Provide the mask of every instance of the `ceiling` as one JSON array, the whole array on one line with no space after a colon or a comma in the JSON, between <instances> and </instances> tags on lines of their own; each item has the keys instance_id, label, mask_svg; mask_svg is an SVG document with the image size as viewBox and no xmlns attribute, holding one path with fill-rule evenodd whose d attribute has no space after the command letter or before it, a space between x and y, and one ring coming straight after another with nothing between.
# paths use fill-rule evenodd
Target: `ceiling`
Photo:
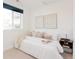
<instances>
[{"instance_id":1,"label":"ceiling","mask_svg":"<svg viewBox=\"0 0 79 59\"><path fill-rule=\"evenodd\" d=\"M25 6L31 8L43 6L51 4L56 2L60 0L19 0L22 1Z\"/></svg>"},{"instance_id":2,"label":"ceiling","mask_svg":"<svg viewBox=\"0 0 79 59\"><path fill-rule=\"evenodd\" d=\"M17 2L18 5L23 7L23 6L27 8L33 8L31 9L38 8L44 6L46 6L54 3L59 1L61 0L4 0L5 2L9 1L7 2L13 3L13 1L15 5L16 3L14 2Z\"/></svg>"}]
</instances>

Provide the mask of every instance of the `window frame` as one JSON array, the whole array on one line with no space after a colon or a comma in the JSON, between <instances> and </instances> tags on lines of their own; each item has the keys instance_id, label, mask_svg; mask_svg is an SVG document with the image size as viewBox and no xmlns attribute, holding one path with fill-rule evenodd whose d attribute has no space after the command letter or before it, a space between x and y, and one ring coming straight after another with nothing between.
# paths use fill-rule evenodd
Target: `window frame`
<instances>
[{"instance_id":1,"label":"window frame","mask_svg":"<svg viewBox=\"0 0 79 59\"><path fill-rule=\"evenodd\" d=\"M22 24L23 20L22 21L23 18L23 10L10 5L5 3L3 3L3 8L6 9L13 11L12 12L12 28L10 27L11 28L7 28L5 29L4 27L4 30L8 30L15 29L21 29L23 26L22 27L23 23ZM16 27L14 23L14 17L13 19L14 15L13 13L16 13L14 12L20 13L20 22L19 26L21 27L17 28ZM22 18L21 18L21 17L22 17Z\"/></svg>"}]
</instances>

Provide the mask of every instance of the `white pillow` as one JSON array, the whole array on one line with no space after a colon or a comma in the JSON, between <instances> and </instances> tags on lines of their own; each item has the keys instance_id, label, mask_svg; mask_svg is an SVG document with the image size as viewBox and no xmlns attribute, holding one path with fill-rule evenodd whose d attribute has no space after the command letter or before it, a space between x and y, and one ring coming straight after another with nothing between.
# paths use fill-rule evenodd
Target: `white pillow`
<instances>
[{"instance_id":1,"label":"white pillow","mask_svg":"<svg viewBox=\"0 0 79 59\"><path fill-rule=\"evenodd\" d=\"M54 40L58 40L57 35L52 35L52 39Z\"/></svg>"}]
</instances>

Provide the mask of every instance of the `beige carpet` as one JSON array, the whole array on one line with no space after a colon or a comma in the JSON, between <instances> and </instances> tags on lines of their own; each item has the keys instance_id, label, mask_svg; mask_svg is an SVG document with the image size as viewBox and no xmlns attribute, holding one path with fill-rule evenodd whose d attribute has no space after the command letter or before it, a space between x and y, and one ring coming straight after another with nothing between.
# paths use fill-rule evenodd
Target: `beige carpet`
<instances>
[{"instance_id":1,"label":"beige carpet","mask_svg":"<svg viewBox=\"0 0 79 59\"><path fill-rule=\"evenodd\" d=\"M5 59L37 59L33 57L17 49L13 48L4 52L3 57ZM72 59L72 54L64 53L63 56L64 54L64 59Z\"/></svg>"},{"instance_id":2,"label":"beige carpet","mask_svg":"<svg viewBox=\"0 0 79 59\"><path fill-rule=\"evenodd\" d=\"M3 55L3 59L37 59L33 57L17 49L13 48L11 49L10 49L4 52Z\"/></svg>"}]
</instances>

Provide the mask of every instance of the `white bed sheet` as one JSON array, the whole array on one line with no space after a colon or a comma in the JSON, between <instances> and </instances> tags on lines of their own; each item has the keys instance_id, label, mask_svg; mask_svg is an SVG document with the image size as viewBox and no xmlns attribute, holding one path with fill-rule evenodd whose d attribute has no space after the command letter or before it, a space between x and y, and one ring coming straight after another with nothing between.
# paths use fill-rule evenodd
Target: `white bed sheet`
<instances>
[{"instance_id":1,"label":"white bed sheet","mask_svg":"<svg viewBox=\"0 0 79 59\"><path fill-rule=\"evenodd\" d=\"M23 40L19 49L25 52L26 53L27 53L39 59L63 59L61 55L59 54L62 53L63 53L63 49L60 44L56 41L52 41L51 43L45 44L41 42L40 38L36 39L38 38L33 37L32 38L28 38L27 40L27 38L24 40Z\"/></svg>"}]
</instances>

